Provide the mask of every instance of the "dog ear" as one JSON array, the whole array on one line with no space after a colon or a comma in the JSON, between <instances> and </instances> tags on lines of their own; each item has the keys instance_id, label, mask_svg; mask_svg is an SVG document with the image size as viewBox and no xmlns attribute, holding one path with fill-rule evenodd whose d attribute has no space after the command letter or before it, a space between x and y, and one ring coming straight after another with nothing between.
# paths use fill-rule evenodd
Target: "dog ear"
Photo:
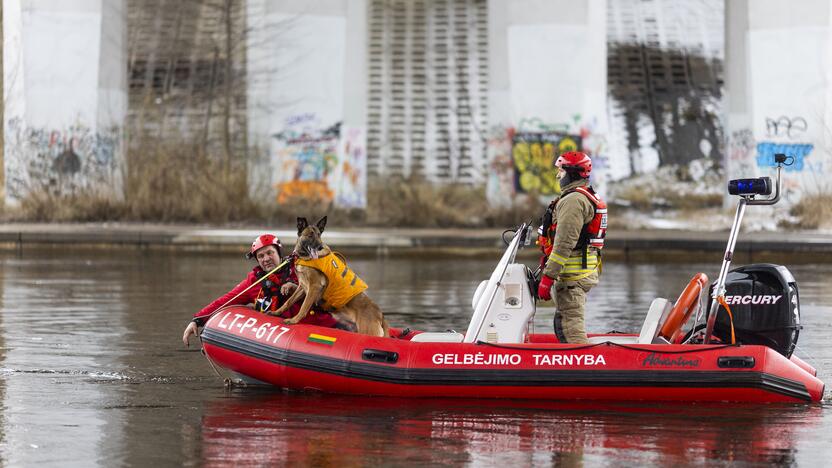
<instances>
[{"instance_id":1,"label":"dog ear","mask_svg":"<svg viewBox=\"0 0 832 468\"><path fill-rule=\"evenodd\" d=\"M326 224L327 220L327 216L323 216L316 224L321 234L322 232L323 234Z\"/></svg>"},{"instance_id":2,"label":"dog ear","mask_svg":"<svg viewBox=\"0 0 832 468\"><path fill-rule=\"evenodd\" d=\"M297 220L298 235L300 235L303 230L309 225L307 220L303 217L298 217Z\"/></svg>"}]
</instances>

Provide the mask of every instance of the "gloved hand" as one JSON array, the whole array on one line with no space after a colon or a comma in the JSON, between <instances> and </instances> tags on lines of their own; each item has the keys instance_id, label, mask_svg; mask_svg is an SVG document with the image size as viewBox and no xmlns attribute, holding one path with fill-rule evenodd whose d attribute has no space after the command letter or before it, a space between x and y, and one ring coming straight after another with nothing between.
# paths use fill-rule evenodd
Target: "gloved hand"
<instances>
[{"instance_id":1,"label":"gloved hand","mask_svg":"<svg viewBox=\"0 0 832 468\"><path fill-rule=\"evenodd\" d=\"M547 275L542 275L539 285L538 292L538 298L542 300L551 300L551 289L553 284L555 280Z\"/></svg>"}]
</instances>

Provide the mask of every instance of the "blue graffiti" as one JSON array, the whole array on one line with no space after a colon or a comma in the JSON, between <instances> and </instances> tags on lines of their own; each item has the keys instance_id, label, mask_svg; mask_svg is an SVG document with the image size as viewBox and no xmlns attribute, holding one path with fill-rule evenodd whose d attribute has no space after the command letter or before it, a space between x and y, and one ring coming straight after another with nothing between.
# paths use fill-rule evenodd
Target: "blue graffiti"
<instances>
[{"instance_id":1,"label":"blue graffiti","mask_svg":"<svg viewBox=\"0 0 832 468\"><path fill-rule=\"evenodd\" d=\"M297 149L293 156L297 162L294 179L302 181L310 181L321 180L327 177L337 161L334 146L330 145L317 146L311 145L305 145Z\"/></svg>"},{"instance_id":2,"label":"blue graffiti","mask_svg":"<svg viewBox=\"0 0 832 468\"><path fill-rule=\"evenodd\" d=\"M804 167L804 159L812 152L814 144L798 144L765 142L757 143L757 152L756 161L758 167L771 167L775 165L774 160L774 155L780 153L790 156L794 158L794 162L791 166L786 166L785 170L790 172L795 171L803 171Z\"/></svg>"}]
</instances>

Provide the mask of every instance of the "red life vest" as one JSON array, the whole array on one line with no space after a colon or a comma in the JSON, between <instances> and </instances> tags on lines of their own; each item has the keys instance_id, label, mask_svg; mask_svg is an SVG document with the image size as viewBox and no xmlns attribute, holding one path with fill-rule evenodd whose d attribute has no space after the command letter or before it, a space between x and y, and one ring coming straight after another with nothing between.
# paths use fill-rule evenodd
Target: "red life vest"
<instances>
[{"instance_id":1,"label":"red life vest","mask_svg":"<svg viewBox=\"0 0 832 468\"><path fill-rule=\"evenodd\" d=\"M587 197L593 205L594 209L593 218L583 226L579 239L575 247L576 250L580 248L585 252L587 247L592 247L599 250L603 249L607 228L607 205L594 191L590 186L579 186L562 193L559 198L551 202L542 220L541 227L548 225L548 229L541 233L538 240L544 255L548 257L552 249L557 226L554 216L554 211L559 200L572 192L578 192Z\"/></svg>"}]
</instances>

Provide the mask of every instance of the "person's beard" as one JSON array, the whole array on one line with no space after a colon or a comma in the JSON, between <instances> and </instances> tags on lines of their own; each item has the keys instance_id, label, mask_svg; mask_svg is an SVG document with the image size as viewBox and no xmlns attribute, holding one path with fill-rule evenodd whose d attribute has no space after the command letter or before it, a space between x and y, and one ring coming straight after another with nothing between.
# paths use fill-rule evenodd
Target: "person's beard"
<instances>
[{"instance_id":1,"label":"person's beard","mask_svg":"<svg viewBox=\"0 0 832 468\"><path fill-rule=\"evenodd\" d=\"M568 172L564 172L564 175L559 179L560 187L562 188L567 185L575 181L581 179L576 174Z\"/></svg>"}]
</instances>

